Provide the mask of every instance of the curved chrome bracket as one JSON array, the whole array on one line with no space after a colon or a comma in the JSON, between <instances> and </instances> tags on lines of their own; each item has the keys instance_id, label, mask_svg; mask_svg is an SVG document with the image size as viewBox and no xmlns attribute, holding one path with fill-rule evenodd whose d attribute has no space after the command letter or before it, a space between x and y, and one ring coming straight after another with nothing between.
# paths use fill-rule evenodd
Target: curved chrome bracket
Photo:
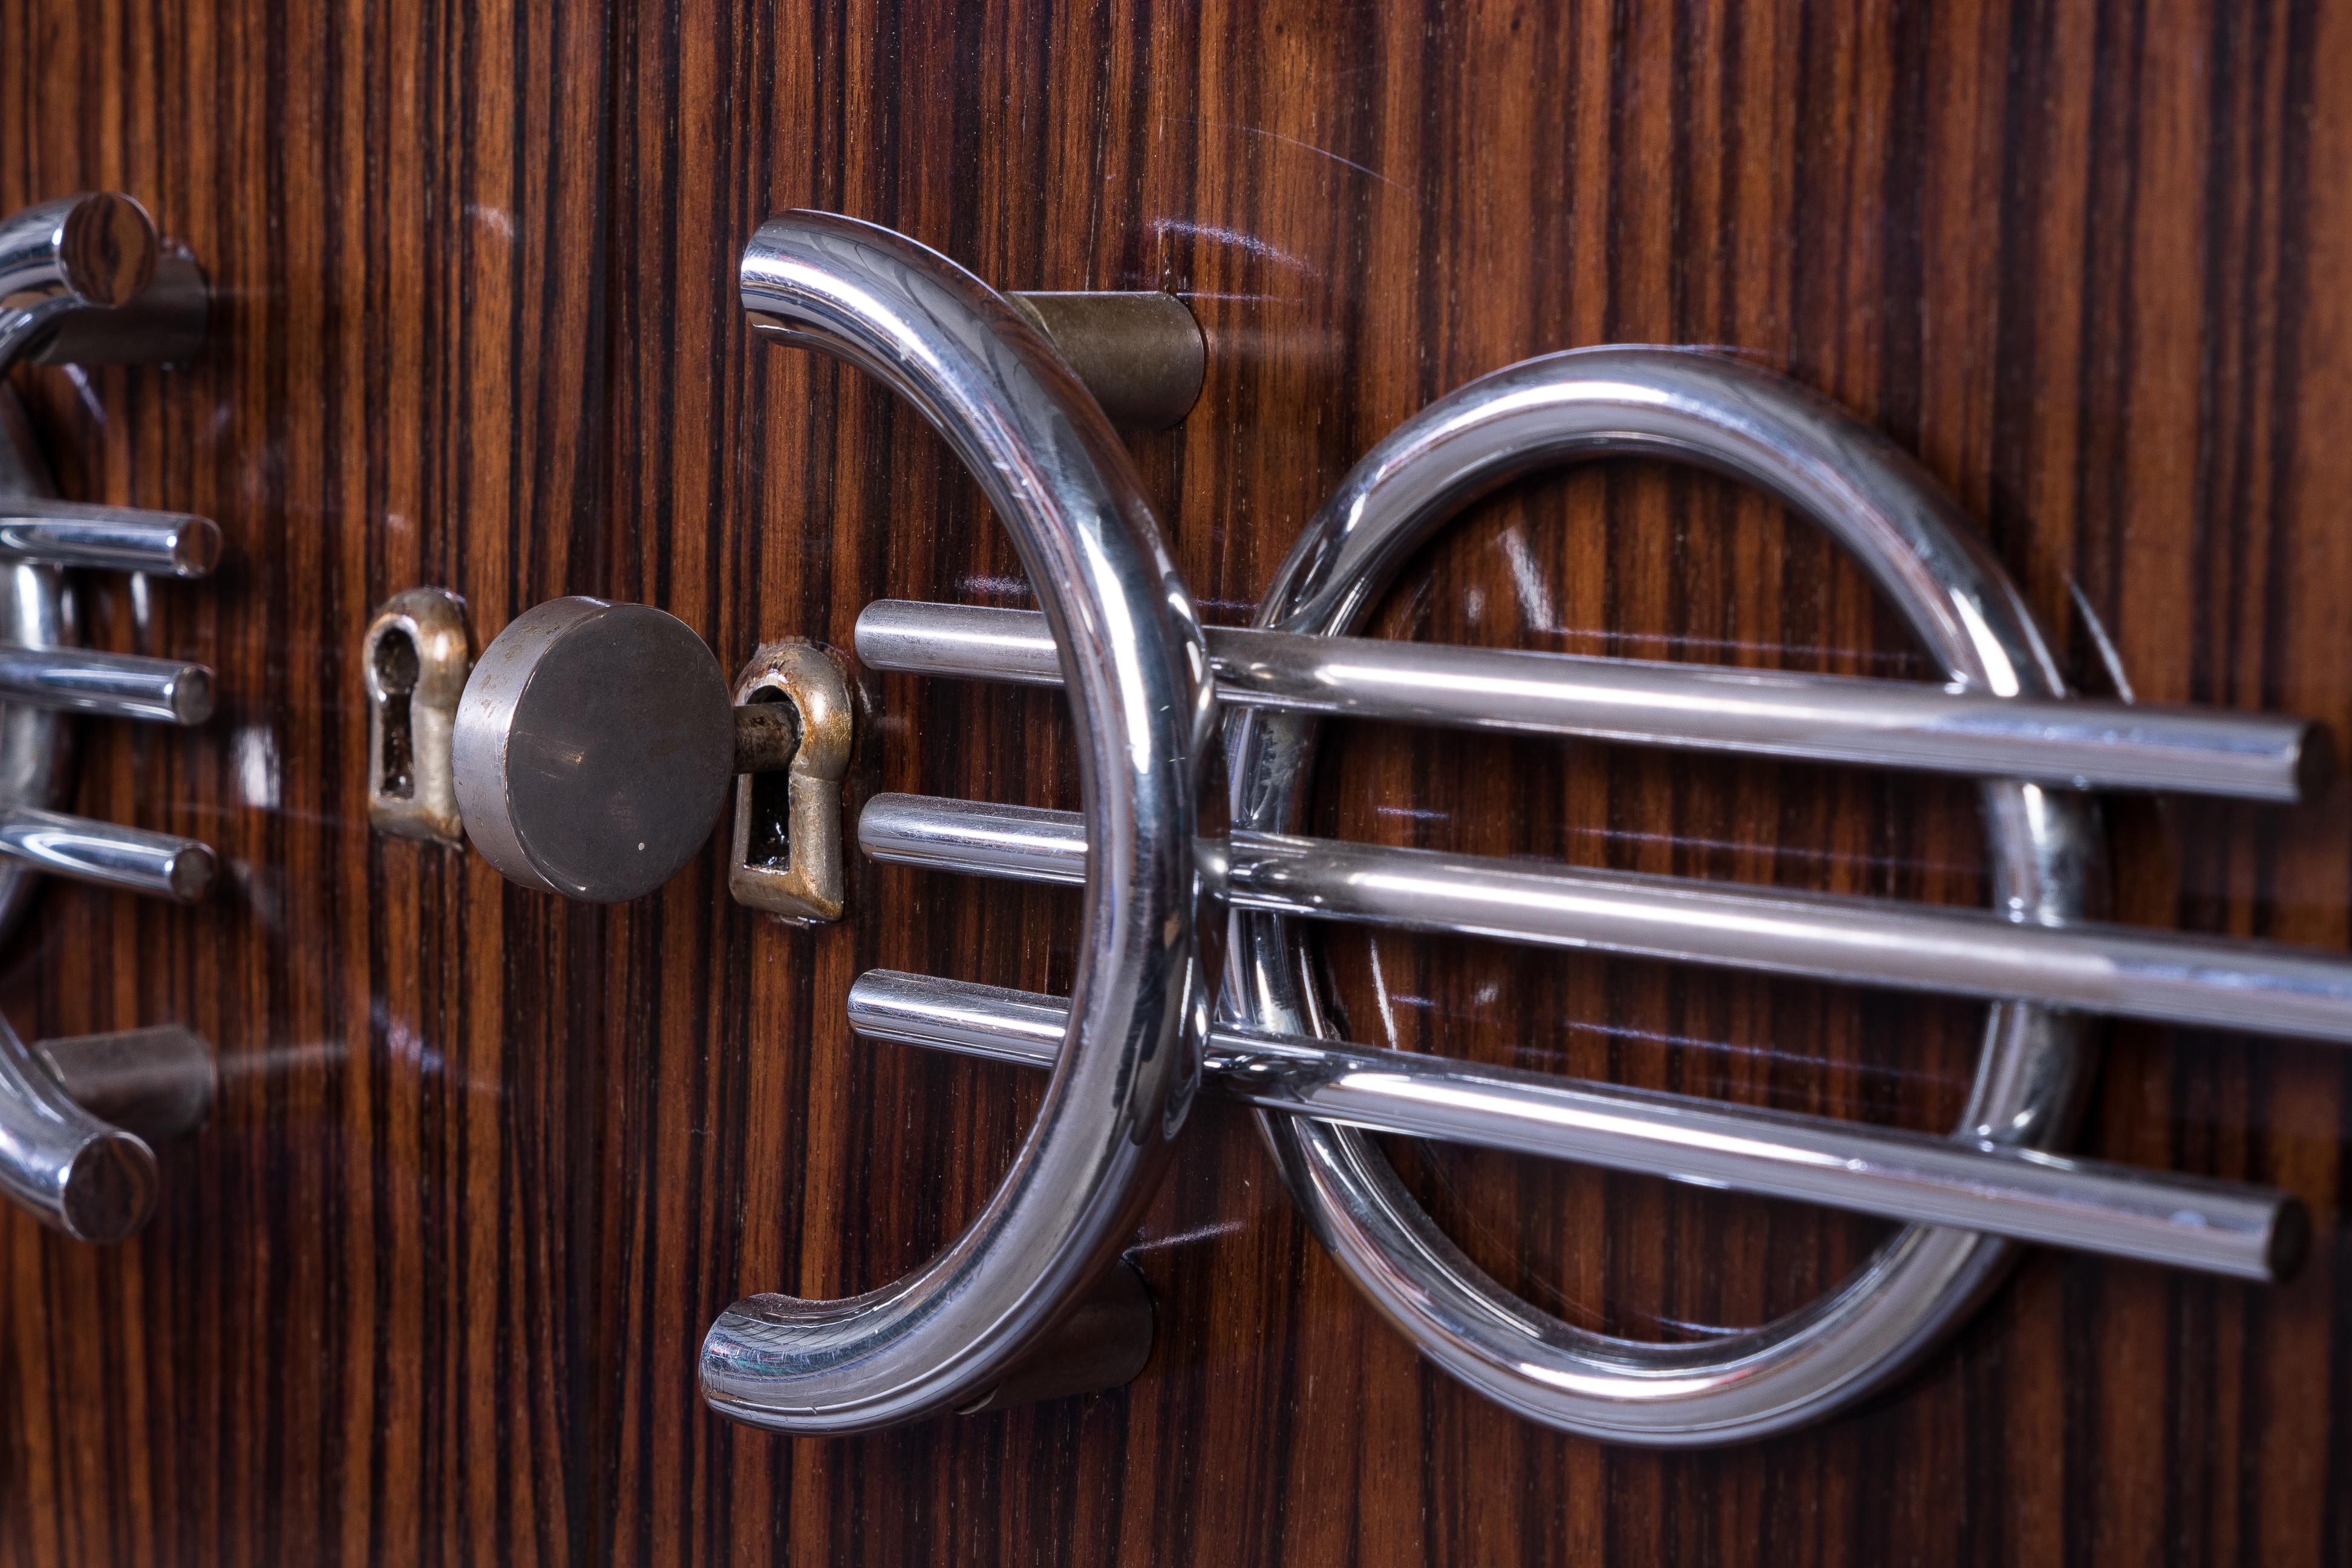
<instances>
[{"instance_id":1,"label":"curved chrome bracket","mask_svg":"<svg viewBox=\"0 0 2352 1568\"><path fill-rule=\"evenodd\" d=\"M736 1304L711 1329L702 1351L702 1390L714 1409L753 1424L801 1433L865 1430L979 1404L1069 1314L1113 1261L1139 1216L1195 1086L1207 1011L1193 944L1197 768L1210 739L1213 710L1202 632L1125 449L1068 367L1019 310L949 260L895 233L832 215L793 212L763 225L741 260L742 303L788 342L831 354L877 376L919 407L962 460L1011 533L1058 643L1078 736L1086 814L1095 839L1067 1037L1036 1121L1002 1185L960 1239L916 1273L873 1293L832 1302L763 1294Z\"/></svg>"}]
</instances>

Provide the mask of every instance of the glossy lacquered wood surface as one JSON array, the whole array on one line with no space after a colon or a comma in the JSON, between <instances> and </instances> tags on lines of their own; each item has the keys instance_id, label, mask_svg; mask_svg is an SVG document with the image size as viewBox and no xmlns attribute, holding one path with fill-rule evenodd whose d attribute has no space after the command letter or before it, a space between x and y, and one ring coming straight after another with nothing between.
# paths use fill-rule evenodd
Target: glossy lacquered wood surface
<instances>
[{"instance_id":1,"label":"glossy lacquered wood surface","mask_svg":"<svg viewBox=\"0 0 2352 1568\"><path fill-rule=\"evenodd\" d=\"M2112 1030L2080 1142L2107 1157L2281 1184L2312 1204L2319 1239L2304 1277L2274 1290L2035 1253L1955 1342L1882 1397L1820 1428L1716 1454L1613 1451L1507 1417L1423 1366L1304 1235L1244 1118L1202 1106L1135 1254L1161 1307L1154 1360L1125 1392L850 1440L782 1441L709 1415L693 1386L704 1327L747 1290L841 1294L890 1279L956 1234L1018 1146L1036 1082L849 1037L842 994L872 964L1062 990L1076 908L1068 896L859 866L845 922L813 935L762 922L726 900L719 847L655 900L602 911L508 888L481 861L368 833L359 637L376 603L418 583L465 595L478 644L538 599L582 592L652 601L687 619L731 668L777 635L842 645L874 596L1027 603L1011 547L919 417L835 365L748 343L731 279L741 244L768 212L813 205L892 225L1007 288L1168 288L1191 300L1213 345L1207 394L1186 426L1132 446L1209 618L1243 620L1303 519L1382 431L1462 380L1540 351L1616 340L1727 346L1837 398L1918 455L1979 521L2086 689L2307 712L2352 739L2352 13L2312 5L851 5L0 3L0 205L96 186L131 191L205 258L221 301L212 350L187 372L20 373L68 495L205 511L230 544L213 582L89 594L92 640L213 661L223 710L201 735L89 731L79 807L215 842L224 887L194 912L55 887L5 958L0 999L27 1033L185 1021L220 1044L225 1093L141 1241L96 1252L0 1217L0 1562L1652 1563L2331 1562L2352 1558L2352 1261L2342 1220L2352 1085L2338 1050L2131 1025ZM1963 902L1986 896L1967 791L1866 775L1353 728L1331 734L1323 825L1353 837ZM1868 587L1809 530L1712 479L1620 467L1536 481L1480 506L1427 553L1383 616L1391 635L1793 668L1919 673ZM1326 947L1355 1037L1926 1128L1948 1122L1967 1091L1975 1008L1360 933ZM1407 1176L1482 1264L1571 1321L1652 1338L1759 1321L1837 1281L1881 1234L1868 1223L1495 1157L1400 1147ZM2352 907L2352 792L2294 812L2131 800L2113 808L2113 907L2124 920L2345 946ZM1072 756L1052 697L874 677L854 788L1075 805Z\"/></svg>"}]
</instances>

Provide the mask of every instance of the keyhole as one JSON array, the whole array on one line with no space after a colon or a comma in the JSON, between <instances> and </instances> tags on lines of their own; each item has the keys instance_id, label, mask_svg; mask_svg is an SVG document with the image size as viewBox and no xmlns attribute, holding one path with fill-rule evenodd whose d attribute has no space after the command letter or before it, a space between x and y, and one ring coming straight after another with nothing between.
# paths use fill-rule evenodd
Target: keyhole
<instances>
[{"instance_id":1,"label":"keyhole","mask_svg":"<svg viewBox=\"0 0 2352 1568\"><path fill-rule=\"evenodd\" d=\"M388 799L410 799L414 794L415 751L411 729L412 696L420 676L420 658L415 638L403 630L388 629L376 640L373 668L380 692L381 767L378 793Z\"/></svg>"},{"instance_id":2,"label":"keyhole","mask_svg":"<svg viewBox=\"0 0 2352 1568\"><path fill-rule=\"evenodd\" d=\"M784 867L790 862L790 771L780 770L751 774L751 818L745 858L746 865ZM797 730L798 713L783 690L770 686L751 692L747 701L781 703Z\"/></svg>"}]
</instances>

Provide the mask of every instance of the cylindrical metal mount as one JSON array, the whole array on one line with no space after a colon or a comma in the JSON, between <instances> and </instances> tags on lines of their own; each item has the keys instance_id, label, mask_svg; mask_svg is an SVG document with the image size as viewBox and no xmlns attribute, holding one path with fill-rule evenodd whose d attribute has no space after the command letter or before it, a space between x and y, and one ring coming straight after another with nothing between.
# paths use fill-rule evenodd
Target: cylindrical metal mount
<instances>
[{"instance_id":1,"label":"cylindrical metal mount","mask_svg":"<svg viewBox=\"0 0 2352 1568\"><path fill-rule=\"evenodd\" d=\"M107 308L85 307L62 312L48 335L27 356L33 363L91 365L127 364L184 365L194 360L204 345L211 321L208 283L197 259L185 247L165 240L150 282L126 303Z\"/></svg>"},{"instance_id":2,"label":"cylindrical metal mount","mask_svg":"<svg viewBox=\"0 0 2352 1568\"><path fill-rule=\"evenodd\" d=\"M1181 425L1200 398L1206 374L1206 342L1195 316L1176 295L1153 290L1029 292L1006 296L1048 339L1116 427L1139 430L1164 430Z\"/></svg>"},{"instance_id":3,"label":"cylindrical metal mount","mask_svg":"<svg viewBox=\"0 0 2352 1568\"><path fill-rule=\"evenodd\" d=\"M89 1035L44 1038L33 1044L32 1052L75 1103L96 1117L152 1144L175 1141L194 1133L209 1114L218 1086L217 1059L209 1041L183 1025L170 1024Z\"/></svg>"},{"instance_id":4,"label":"cylindrical metal mount","mask_svg":"<svg viewBox=\"0 0 2352 1568\"><path fill-rule=\"evenodd\" d=\"M1206 341L1195 317L1179 297L1156 290L1008 293L1001 296L1046 342L1114 427L1129 430L1161 430L1181 425L1201 396L1206 375ZM796 342L792 330L778 319L754 310L750 330L781 342Z\"/></svg>"}]
</instances>

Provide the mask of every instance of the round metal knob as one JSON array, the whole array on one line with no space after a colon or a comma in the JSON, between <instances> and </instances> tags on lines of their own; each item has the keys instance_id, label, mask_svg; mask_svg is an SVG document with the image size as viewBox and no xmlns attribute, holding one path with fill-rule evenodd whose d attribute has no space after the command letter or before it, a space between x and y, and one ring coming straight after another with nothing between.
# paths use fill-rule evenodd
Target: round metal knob
<instances>
[{"instance_id":1,"label":"round metal knob","mask_svg":"<svg viewBox=\"0 0 2352 1568\"><path fill-rule=\"evenodd\" d=\"M457 806L469 839L506 877L527 887L597 903L626 900L654 890L681 869L712 832L734 767L734 736L730 689L708 646L681 621L650 606L571 596L541 604L516 619L485 649L460 698L454 727L452 765Z\"/></svg>"}]
</instances>

